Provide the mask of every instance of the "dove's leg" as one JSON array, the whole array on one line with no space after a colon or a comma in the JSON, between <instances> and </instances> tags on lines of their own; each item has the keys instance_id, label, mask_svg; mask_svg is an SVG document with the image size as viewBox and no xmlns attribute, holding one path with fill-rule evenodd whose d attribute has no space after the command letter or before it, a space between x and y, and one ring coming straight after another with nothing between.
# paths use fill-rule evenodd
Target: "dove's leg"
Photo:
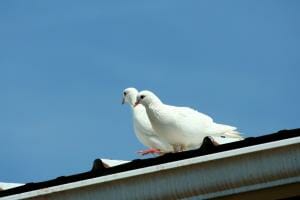
<instances>
[{"instance_id":1,"label":"dove's leg","mask_svg":"<svg viewBox=\"0 0 300 200\"><path fill-rule=\"evenodd\" d=\"M177 145L173 145L174 151L175 152L181 152L185 150L184 145L180 144L175 144Z\"/></svg>"},{"instance_id":2,"label":"dove's leg","mask_svg":"<svg viewBox=\"0 0 300 200\"><path fill-rule=\"evenodd\" d=\"M173 145L173 148L175 153L178 152L179 152L178 145Z\"/></svg>"},{"instance_id":3,"label":"dove's leg","mask_svg":"<svg viewBox=\"0 0 300 200\"><path fill-rule=\"evenodd\" d=\"M180 150L181 152L185 151L186 147L185 149L184 145L180 145Z\"/></svg>"},{"instance_id":4,"label":"dove's leg","mask_svg":"<svg viewBox=\"0 0 300 200\"><path fill-rule=\"evenodd\" d=\"M142 155L153 154L159 154L159 155L163 153L158 149L152 148L148 149L139 151L137 152Z\"/></svg>"}]
</instances>

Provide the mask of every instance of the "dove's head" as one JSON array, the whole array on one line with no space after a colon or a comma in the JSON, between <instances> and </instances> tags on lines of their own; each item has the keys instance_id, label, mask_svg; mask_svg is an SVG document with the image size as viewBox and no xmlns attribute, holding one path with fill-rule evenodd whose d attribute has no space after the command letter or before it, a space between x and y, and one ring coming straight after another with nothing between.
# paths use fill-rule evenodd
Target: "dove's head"
<instances>
[{"instance_id":1,"label":"dove's head","mask_svg":"<svg viewBox=\"0 0 300 200\"><path fill-rule=\"evenodd\" d=\"M127 88L123 91L123 95L122 104L127 103L131 105L131 106L135 106L134 105L136 101L136 99L138 92L138 90L134 88L130 87L132 88Z\"/></svg>"},{"instance_id":2,"label":"dove's head","mask_svg":"<svg viewBox=\"0 0 300 200\"><path fill-rule=\"evenodd\" d=\"M156 103L161 103L160 99L152 92L151 91L143 90L145 91L141 91L137 96L135 106L139 104L141 104L145 106L146 107L147 107L151 104Z\"/></svg>"}]
</instances>

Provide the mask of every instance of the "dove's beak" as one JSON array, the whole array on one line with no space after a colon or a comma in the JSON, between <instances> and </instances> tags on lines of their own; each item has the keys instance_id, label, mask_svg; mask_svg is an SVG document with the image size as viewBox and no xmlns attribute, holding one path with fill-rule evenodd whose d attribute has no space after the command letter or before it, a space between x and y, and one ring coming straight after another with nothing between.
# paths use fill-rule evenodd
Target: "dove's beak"
<instances>
[{"instance_id":1,"label":"dove's beak","mask_svg":"<svg viewBox=\"0 0 300 200\"><path fill-rule=\"evenodd\" d=\"M122 100L122 104L126 103L125 102L125 98L123 96Z\"/></svg>"},{"instance_id":2,"label":"dove's beak","mask_svg":"<svg viewBox=\"0 0 300 200\"><path fill-rule=\"evenodd\" d=\"M134 105L135 108L140 102L138 99Z\"/></svg>"}]
</instances>

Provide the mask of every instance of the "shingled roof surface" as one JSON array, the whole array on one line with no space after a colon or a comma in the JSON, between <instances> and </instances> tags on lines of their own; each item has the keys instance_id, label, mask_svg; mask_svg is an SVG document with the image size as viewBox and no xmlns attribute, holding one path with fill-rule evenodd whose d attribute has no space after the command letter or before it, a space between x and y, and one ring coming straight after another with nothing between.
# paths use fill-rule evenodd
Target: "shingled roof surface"
<instances>
[{"instance_id":1,"label":"shingled roof surface","mask_svg":"<svg viewBox=\"0 0 300 200\"><path fill-rule=\"evenodd\" d=\"M0 191L0 197L31 191L35 190L64 184L103 176L127 171L161 164L200 156L241 148L286 139L300 136L300 127L299 129L287 130L282 130L276 133L261 136L257 137L249 137L244 140L236 142L221 145L217 146L214 146L209 138L205 138L202 146L198 149L184 152L176 153L171 153L163 155L158 157L143 159L137 159L127 163L113 167L106 168L100 159L95 159L92 170L83 173L67 176L62 176L55 179L50 180L42 182L32 183L28 183L22 186L2 191Z\"/></svg>"}]
</instances>

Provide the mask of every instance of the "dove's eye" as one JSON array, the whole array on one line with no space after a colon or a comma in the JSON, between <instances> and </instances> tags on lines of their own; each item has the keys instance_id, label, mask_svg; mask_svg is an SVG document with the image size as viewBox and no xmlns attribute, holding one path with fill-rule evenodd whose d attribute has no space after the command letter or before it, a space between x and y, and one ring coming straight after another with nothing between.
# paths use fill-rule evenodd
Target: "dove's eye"
<instances>
[{"instance_id":1,"label":"dove's eye","mask_svg":"<svg viewBox=\"0 0 300 200\"><path fill-rule=\"evenodd\" d=\"M139 98L144 99L145 97L145 95L141 95L141 97Z\"/></svg>"},{"instance_id":2,"label":"dove's eye","mask_svg":"<svg viewBox=\"0 0 300 200\"><path fill-rule=\"evenodd\" d=\"M127 94L125 91L124 93L123 93L125 97Z\"/></svg>"}]
</instances>

